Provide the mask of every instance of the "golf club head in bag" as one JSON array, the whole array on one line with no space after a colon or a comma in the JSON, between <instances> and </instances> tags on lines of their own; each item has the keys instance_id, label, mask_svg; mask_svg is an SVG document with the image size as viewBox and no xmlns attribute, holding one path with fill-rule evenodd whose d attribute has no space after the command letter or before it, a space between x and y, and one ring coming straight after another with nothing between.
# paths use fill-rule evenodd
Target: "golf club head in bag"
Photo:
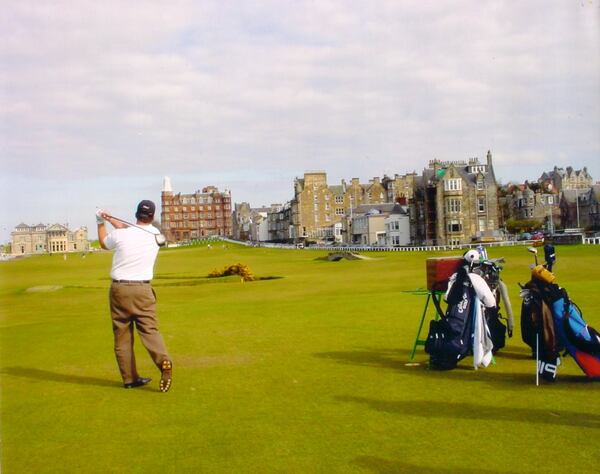
<instances>
[{"instance_id":1,"label":"golf club head in bag","mask_svg":"<svg viewBox=\"0 0 600 474\"><path fill-rule=\"evenodd\" d=\"M534 254L535 262L536 267L538 265L537 254L537 249L533 247L529 247L528 246L527 251Z\"/></svg>"}]
</instances>

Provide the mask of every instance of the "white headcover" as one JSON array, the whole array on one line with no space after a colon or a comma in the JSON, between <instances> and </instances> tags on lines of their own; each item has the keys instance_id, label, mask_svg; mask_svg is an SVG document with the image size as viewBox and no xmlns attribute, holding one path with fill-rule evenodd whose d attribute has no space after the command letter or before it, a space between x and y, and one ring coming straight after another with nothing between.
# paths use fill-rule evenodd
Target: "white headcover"
<instances>
[{"instance_id":1,"label":"white headcover","mask_svg":"<svg viewBox=\"0 0 600 474\"><path fill-rule=\"evenodd\" d=\"M480 261L480 253L476 250L472 249L468 251L463 256L464 260L471 264Z\"/></svg>"},{"instance_id":2,"label":"white headcover","mask_svg":"<svg viewBox=\"0 0 600 474\"><path fill-rule=\"evenodd\" d=\"M486 307L492 307L496 305L496 301L494 296L488 285L484 279L480 275L473 273L469 273L468 276L477 296Z\"/></svg>"}]
</instances>

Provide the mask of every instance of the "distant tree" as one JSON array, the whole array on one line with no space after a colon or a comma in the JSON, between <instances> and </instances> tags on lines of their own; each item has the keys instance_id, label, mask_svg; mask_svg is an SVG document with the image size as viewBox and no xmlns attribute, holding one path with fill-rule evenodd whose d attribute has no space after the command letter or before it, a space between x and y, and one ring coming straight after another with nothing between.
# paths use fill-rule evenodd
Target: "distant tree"
<instances>
[{"instance_id":1,"label":"distant tree","mask_svg":"<svg viewBox=\"0 0 600 474\"><path fill-rule=\"evenodd\" d=\"M538 220L532 219L523 220L513 219L508 219L506 223L506 227L509 233L513 233L530 232L534 230L538 229L542 226L542 222Z\"/></svg>"}]
</instances>

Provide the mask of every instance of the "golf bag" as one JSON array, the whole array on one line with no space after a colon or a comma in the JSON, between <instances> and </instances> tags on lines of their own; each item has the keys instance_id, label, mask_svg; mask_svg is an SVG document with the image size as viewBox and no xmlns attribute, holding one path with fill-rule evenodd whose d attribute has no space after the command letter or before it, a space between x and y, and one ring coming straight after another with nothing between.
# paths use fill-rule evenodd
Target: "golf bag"
<instances>
[{"instance_id":1,"label":"golf bag","mask_svg":"<svg viewBox=\"0 0 600 474\"><path fill-rule=\"evenodd\" d=\"M556 369L560 362L559 352L566 348L566 353L570 354L589 379L600 379L600 334L593 328L587 325L580 310L575 303L571 301L566 290L546 279L536 277L535 268L530 282L525 285L522 292L523 300L521 319L522 336L525 343L536 350L536 337L539 342L539 357L538 370L541 376L547 380L554 380L556 376Z\"/></svg>"},{"instance_id":2,"label":"golf bag","mask_svg":"<svg viewBox=\"0 0 600 474\"><path fill-rule=\"evenodd\" d=\"M425 350L430 356L430 367L439 370L447 370L454 369L458 362L470 354L474 354L474 366L487 366L491 359L492 342L489 335L489 331L481 309L483 298L489 305L488 297L492 293L487 294L480 300L481 285L487 286L480 276L467 273L469 267L465 265L451 278L446 296L448 306L445 315L439 320L431 321L428 335L425 345Z\"/></svg>"},{"instance_id":3,"label":"golf bag","mask_svg":"<svg viewBox=\"0 0 600 474\"><path fill-rule=\"evenodd\" d=\"M523 341L532 348L532 358L539 360L537 370L542 378L549 381L554 381L557 374L557 369L560 362L559 353L563 349L556 333L555 325L551 310L542 296L542 291L533 279L523 287L520 295L523 299L521 310L521 332Z\"/></svg>"},{"instance_id":4,"label":"golf bag","mask_svg":"<svg viewBox=\"0 0 600 474\"><path fill-rule=\"evenodd\" d=\"M512 308L508 294L508 290L505 283L500 278L500 272L501 268L498 263L503 262L503 258L498 260L484 260L474 265L472 272L481 276L488 285L494 296L496 304L490 307L485 307L485 316L490 332L494 348L493 349L494 353L505 346L506 336L512 337L514 326ZM500 306L500 302L503 302L507 317L503 317ZM503 324L502 320L506 321Z\"/></svg>"}]
</instances>

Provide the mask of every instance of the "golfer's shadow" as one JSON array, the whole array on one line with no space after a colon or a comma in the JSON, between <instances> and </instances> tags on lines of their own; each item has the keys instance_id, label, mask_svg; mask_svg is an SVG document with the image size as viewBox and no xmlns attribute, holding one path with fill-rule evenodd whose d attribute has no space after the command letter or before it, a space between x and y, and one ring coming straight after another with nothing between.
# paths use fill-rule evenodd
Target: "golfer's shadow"
<instances>
[{"instance_id":1,"label":"golfer's shadow","mask_svg":"<svg viewBox=\"0 0 600 474\"><path fill-rule=\"evenodd\" d=\"M1 374L25 378L64 383L87 385L93 385L116 388L117 387L122 387L122 384L118 382L94 377L68 374L63 374L41 369L24 367L7 367L1 370Z\"/></svg>"}]
</instances>

